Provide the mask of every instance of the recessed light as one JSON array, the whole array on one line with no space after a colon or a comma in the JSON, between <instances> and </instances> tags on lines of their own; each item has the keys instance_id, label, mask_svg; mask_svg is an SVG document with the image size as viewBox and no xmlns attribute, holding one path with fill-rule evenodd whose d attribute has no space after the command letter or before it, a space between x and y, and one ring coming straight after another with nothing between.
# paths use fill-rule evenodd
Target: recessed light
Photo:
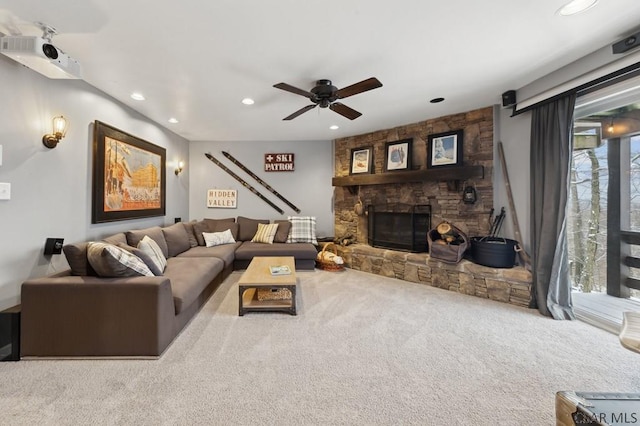
<instances>
[{"instance_id":1,"label":"recessed light","mask_svg":"<svg viewBox=\"0 0 640 426\"><path fill-rule=\"evenodd\" d=\"M445 99L442 97L438 97L433 99L432 100L431 98L430 103L435 103L433 104L443 102Z\"/></svg>"},{"instance_id":2,"label":"recessed light","mask_svg":"<svg viewBox=\"0 0 640 426\"><path fill-rule=\"evenodd\" d=\"M132 99L136 100L141 101L145 100L145 97L141 93L135 92L130 95Z\"/></svg>"},{"instance_id":3,"label":"recessed light","mask_svg":"<svg viewBox=\"0 0 640 426\"><path fill-rule=\"evenodd\" d=\"M168 122L174 124L180 123L179 122L179 120L175 119L177 118L172 117L168 119Z\"/></svg>"},{"instance_id":4,"label":"recessed light","mask_svg":"<svg viewBox=\"0 0 640 426\"><path fill-rule=\"evenodd\" d=\"M256 102L253 99L249 98L244 98L242 101L243 104L248 105L252 105Z\"/></svg>"},{"instance_id":5,"label":"recessed light","mask_svg":"<svg viewBox=\"0 0 640 426\"><path fill-rule=\"evenodd\" d=\"M572 0L559 9L557 13L562 16L569 16L577 14L585 11L591 8L597 4L598 0Z\"/></svg>"},{"instance_id":6,"label":"recessed light","mask_svg":"<svg viewBox=\"0 0 640 426\"><path fill-rule=\"evenodd\" d=\"M332 125L329 127L331 130L335 130L339 129L339 126L338 125Z\"/></svg>"}]
</instances>

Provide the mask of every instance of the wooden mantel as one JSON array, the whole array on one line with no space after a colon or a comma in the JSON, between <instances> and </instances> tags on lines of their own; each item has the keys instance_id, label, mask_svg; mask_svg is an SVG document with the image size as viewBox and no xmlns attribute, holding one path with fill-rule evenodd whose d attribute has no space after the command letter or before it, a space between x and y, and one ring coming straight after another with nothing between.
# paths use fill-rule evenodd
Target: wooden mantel
<instances>
[{"instance_id":1,"label":"wooden mantel","mask_svg":"<svg viewBox=\"0 0 640 426\"><path fill-rule=\"evenodd\" d=\"M473 178L484 178L484 167L480 165L468 166L451 167L435 169L394 172L389 172L381 174L366 174L335 177L332 180L332 185L337 186L358 187L356 186L420 182L427 181L446 181L450 189L457 190L459 182Z\"/></svg>"}]
</instances>

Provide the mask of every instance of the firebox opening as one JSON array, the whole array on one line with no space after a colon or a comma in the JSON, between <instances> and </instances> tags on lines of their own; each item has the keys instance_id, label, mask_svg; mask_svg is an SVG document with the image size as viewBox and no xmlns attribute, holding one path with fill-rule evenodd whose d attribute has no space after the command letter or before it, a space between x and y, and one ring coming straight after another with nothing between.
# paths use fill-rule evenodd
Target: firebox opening
<instances>
[{"instance_id":1,"label":"firebox opening","mask_svg":"<svg viewBox=\"0 0 640 426\"><path fill-rule=\"evenodd\" d=\"M416 252L428 252L427 235L431 225L431 205L384 204L383 205L371 205L367 206L368 218L368 244L374 247Z\"/></svg>"}]
</instances>

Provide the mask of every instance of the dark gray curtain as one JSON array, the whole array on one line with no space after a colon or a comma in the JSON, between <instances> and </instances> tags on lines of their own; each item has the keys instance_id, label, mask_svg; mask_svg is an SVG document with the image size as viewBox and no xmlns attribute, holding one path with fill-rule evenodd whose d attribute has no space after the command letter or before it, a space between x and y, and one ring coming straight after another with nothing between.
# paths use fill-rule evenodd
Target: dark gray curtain
<instances>
[{"instance_id":1,"label":"dark gray curtain","mask_svg":"<svg viewBox=\"0 0 640 426\"><path fill-rule=\"evenodd\" d=\"M567 251L566 225L566 213L569 188L570 168L573 144L572 138L573 116L576 95L571 95L538 107L532 110L530 166L531 170L531 203L532 207L531 230L532 265L534 302L541 313L556 319L575 319L572 307Z\"/></svg>"}]
</instances>

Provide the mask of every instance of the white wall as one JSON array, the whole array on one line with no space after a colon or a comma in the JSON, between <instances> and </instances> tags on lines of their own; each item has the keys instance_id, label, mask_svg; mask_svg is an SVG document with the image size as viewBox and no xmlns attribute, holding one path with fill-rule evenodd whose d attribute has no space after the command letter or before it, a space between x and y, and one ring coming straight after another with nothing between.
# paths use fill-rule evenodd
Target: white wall
<instances>
[{"instance_id":1,"label":"white wall","mask_svg":"<svg viewBox=\"0 0 640 426\"><path fill-rule=\"evenodd\" d=\"M495 129L497 130L494 134L495 141L494 146L494 207L497 213L501 207L505 207L507 214L504 221L501 233L506 238L516 239L513 224L513 213L510 208L504 176L498 152L498 141L502 141L509 179L521 235L525 249L529 252L530 231L529 227L530 221L530 190L529 186L530 178L529 150L530 144L530 112L511 118L511 110L495 106Z\"/></svg>"},{"instance_id":2,"label":"white wall","mask_svg":"<svg viewBox=\"0 0 640 426\"><path fill-rule=\"evenodd\" d=\"M332 141L258 141L254 142L190 142L190 170L189 219L217 218L243 216L258 219L285 219L289 216L315 216L317 220L317 236L333 236L334 219L333 214L333 189L331 185L333 174L333 160ZM213 208L206 208L207 189L237 189L237 209ZM264 157L265 153L295 153L295 172L264 172ZM228 152L288 200L302 211L298 214L230 161L222 155L222 151ZM204 156L208 152L284 211L282 215L235 180L219 167Z\"/></svg>"},{"instance_id":3,"label":"white wall","mask_svg":"<svg viewBox=\"0 0 640 426\"><path fill-rule=\"evenodd\" d=\"M0 182L11 183L11 200L0 202L0 310L19 303L20 285L26 278L43 276L68 268L64 255L46 257L42 254L46 237L61 237L67 243L99 238L124 230L173 223L173 217L188 217L189 169L177 178L173 172L175 161L188 158L188 141L161 127L84 82L77 80L50 80L3 56L0 59L0 92L3 105L0 117L0 143L3 153L0 169ZM132 220L91 225L92 139L92 123L97 119L167 149L166 216L139 220ZM70 123L67 135L55 149L47 149L41 142L43 134L51 132L51 118L63 114Z\"/></svg>"}]
</instances>

